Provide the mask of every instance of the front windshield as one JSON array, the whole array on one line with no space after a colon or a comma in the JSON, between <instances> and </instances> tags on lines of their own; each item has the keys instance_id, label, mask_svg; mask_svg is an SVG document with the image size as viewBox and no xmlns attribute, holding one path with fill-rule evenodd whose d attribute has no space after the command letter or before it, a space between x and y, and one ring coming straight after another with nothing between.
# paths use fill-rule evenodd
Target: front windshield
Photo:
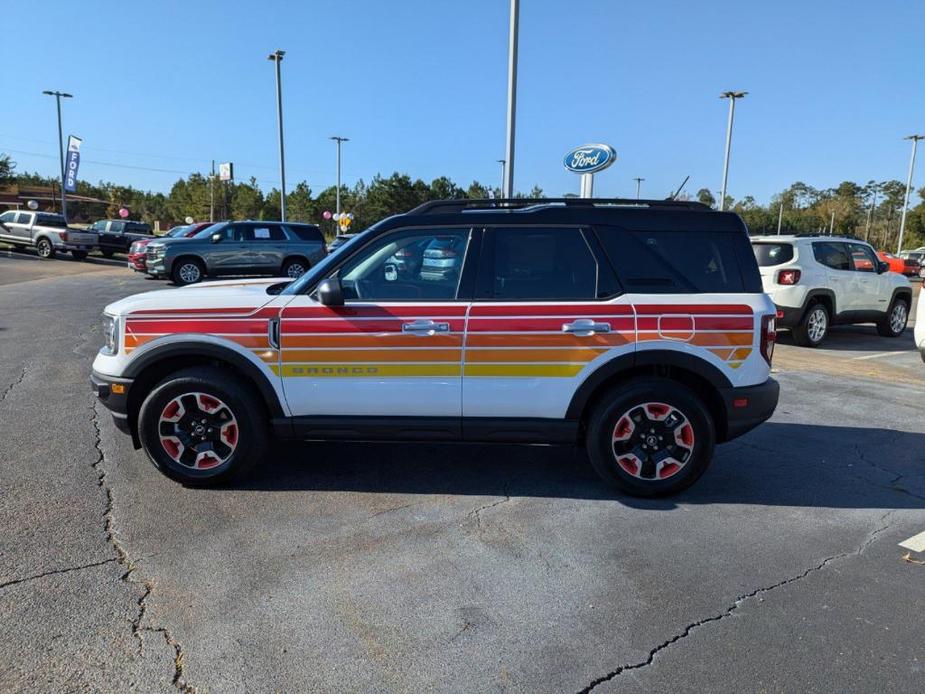
<instances>
[{"instance_id":1,"label":"front windshield","mask_svg":"<svg viewBox=\"0 0 925 694\"><path fill-rule=\"evenodd\" d=\"M168 231L164 236L167 237L174 238L180 236L190 228L187 226L177 226Z\"/></svg>"},{"instance_id":2,"label":"front windshield","mask_svg":"<svg viewBox=\"0 0 925 694\"><path fill-rule=\"evenodd\" d=\"M348 250L361 243L360 239L366 238L369 232L377 228L383 222L379 222L363 231L358 233L331 252L322 260L308 270L297 280L291 283L281 294L286 295L304 294L304 288L315 283L319 277L323 277L329 272L329 268L341 258Z\"/></svg>"},{"instance_id":3,"label":"front windshield","mask_svg":"<svg viewBox=\"0 0 925 694\"><path fill-rule=\"evenodd\" d=\"M228 223L225 222L220 222L206 227L192 237L196 239L203 239L210 238L212 234L218 231L222 228Z\"/></svg>"}]
</instances>

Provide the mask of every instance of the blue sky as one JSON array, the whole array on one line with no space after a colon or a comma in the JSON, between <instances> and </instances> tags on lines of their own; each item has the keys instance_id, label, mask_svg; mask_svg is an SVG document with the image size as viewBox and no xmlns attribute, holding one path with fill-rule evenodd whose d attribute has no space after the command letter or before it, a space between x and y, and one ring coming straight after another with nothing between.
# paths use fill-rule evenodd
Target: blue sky
<instances>
[{"instance_id":1,"label":"blue sky","mask_svg":"<svg viewBox=\"0 0 925 694\"><path fill-rule=\"evenodd\" d=\"M46 0L40 3L7 2L4 7L4 27L20 38L2 43L4 107L0 108L0 151L11 153L21 171L57 172L55 105L42 89L61 89L77 96L65 103L65 132L84 137L81 177L164 191L181 175L208 169L211 159L235 161L237 179L255 176L265 190L278 184L274 74L266 55L278 47L287 51L283 71L288 183L307 179L315 192L334 183L335 151L328 135L345 135L343 172L346 183L397 170L427 180L443 174L466 186L474 179L496 185L504 152L508 0L380 0L84 2ZM522 0L515 186L523 191L538 183L549 195L578 191L578 177L562 169L562 155L575 144L603 141L617 149L618 162L597 177L596 195L633 195L635 176L644 176L643 195L664 196L689 174L688 191L720 188L727 105L717 95L728 88L750 92L737 106L729 191L736 199L750 193L761 202L797 179L824 188L844 180L905 179L910 146L901 137L925 130L925 91L922 80L925 3L919 1L629 2L614 0ZM915 182L925 185L925 155Z\"/></svg>"}]
</instances>

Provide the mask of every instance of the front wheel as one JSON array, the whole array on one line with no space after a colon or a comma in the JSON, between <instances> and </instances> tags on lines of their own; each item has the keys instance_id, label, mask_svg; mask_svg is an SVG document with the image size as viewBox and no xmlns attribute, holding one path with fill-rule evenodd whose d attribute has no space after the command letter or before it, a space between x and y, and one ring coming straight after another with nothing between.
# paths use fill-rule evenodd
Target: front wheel
<instances>
[{"instance_id":1,"label":"front wheel","mask_svg":"<svg viewBox=\"0 0 925 694\"><path fill-rule=\"evenodd\" d=\"M797 345L815 348L819 346L826 337L830 321L830 317L828 311L822 303L815 303L808 310L800 324L793 328L792 333L794 341Z\"/></svg>"},{"instance_id":2,"label":"front wheel","mask_svg":"<svg viewBox=\"0 0 925 694\"><path fill-rule=\"evenodd\" d=\"M877 328L879 335L886 337L899 337L904 331L908 321L908 305L903 299L897 299L893 304L886 316L877 323Z\"/></svg>"},{"instance_id":3,"label":"front wheel","mask_svg":"<svg viewBox=\"0 0 925 694\"><path fill-rule=\"evenodd\" d=\"M174 283L180 285L187 285L197 283L203 279L204 273L203 268L200 262L194 259L180 259L174 266L171 274L171 278Z\"/></svg>"},{"instance_id":4,"label":"front wheel","mask_svg":"<svg viewBox=\"0 0 925 694\"><path fill-rule=\"evenodd\" d=\"M246 473L260 460L268 445L267 418L254 394L244 384L220 369L208 367L198 367L183 370L171 375L154 388L144 401L139 411L138 422L139 438L147 454L158 469L166 475L185 484L199 486L211 485Z\"/></svg>"},{"instance_id":5,"label":"front wheel","mask_svg":"<svg viewBox=\"0 0 925 694\"><path fill-rule=\"evenodd\" d=\"M88 255L87 251L74 250L70 252L72 256L75 260L82 261L86 259Z\"/></svg>"},{"instance_id":6,"label":"front wheel","mask_svg":"<svg viewBox=\"0 0 925 694\"><path fill-rule=\"evenodd\" d=\"M114 251L110 249L100 249L100 253L106 258L112 258L114 253Z\"/></svg>"},{"instance_id":7,"label":"front wheel","mask_svg":"<svg viewBox=\"0 0 925 694\"><path fill-rule=\"evenodd\" d=\"M49 259L55 257L55 250L51 242L45 238L40 238L36 244L36 249L38 256L44 259Z\"/></svg>"},{"instance_id":8,"label":"front wheel","mask_svg":"<svg viewBox=\"0 0 925 694\"><path fill-rule=\"evenodd\" d=\"M714 423L702 400L684 384L671 380L654 378L634 380L616 387L604 396L592 412L587 430L586 447L593 467L604 480L621 491L636 496L661 496L676 493L690 486L704 473L712 457L715 439Z\"/></svg>"}]
</instances>

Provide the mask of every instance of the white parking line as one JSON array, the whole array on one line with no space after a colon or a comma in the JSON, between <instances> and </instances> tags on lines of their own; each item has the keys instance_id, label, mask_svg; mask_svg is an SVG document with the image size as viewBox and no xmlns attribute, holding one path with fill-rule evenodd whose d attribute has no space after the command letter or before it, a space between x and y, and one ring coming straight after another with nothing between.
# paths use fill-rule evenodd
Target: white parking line
<instances>
[{"instance_id":1,"label":"white parking line","mask_svg":"<svg viewBox=\"0 0 925 694\"><path fill-rule=\"evenodd\" d=\"M895 356L900 355L908 353L904 351L892 351L888 352L878 353L854 357L850 358L850 360L864 360L873 359L891 356Z\"/></svg>"},{"instance_id":2,"label":"white parking line","mask_svg":"<svg viewBox=\"0 0 925 694\"><path fill-rule=\"evenodd\" d=\"M899 546L914 552L925 552L925 531L899 543Z\"/></svg>"}]
</instances>

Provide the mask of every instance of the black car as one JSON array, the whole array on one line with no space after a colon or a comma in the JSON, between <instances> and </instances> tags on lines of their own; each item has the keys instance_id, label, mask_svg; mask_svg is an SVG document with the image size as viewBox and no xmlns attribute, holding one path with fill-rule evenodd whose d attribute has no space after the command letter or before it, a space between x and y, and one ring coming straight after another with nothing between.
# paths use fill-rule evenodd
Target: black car
<instances>
[{"instance_id":1,"label":"black car","mask_svg":"<svg viewBox=\"0 0 925 694\"><path fill-rule=\"evenodd\" d=\"M149 240L154 237L151 226L142 222L123 220L98 220L87 230L97 233L99 238L98 245L100 252L106 257L110 257L115 253L127 253L134 242L141 240Z\"/></svg>"}]
</instances>

